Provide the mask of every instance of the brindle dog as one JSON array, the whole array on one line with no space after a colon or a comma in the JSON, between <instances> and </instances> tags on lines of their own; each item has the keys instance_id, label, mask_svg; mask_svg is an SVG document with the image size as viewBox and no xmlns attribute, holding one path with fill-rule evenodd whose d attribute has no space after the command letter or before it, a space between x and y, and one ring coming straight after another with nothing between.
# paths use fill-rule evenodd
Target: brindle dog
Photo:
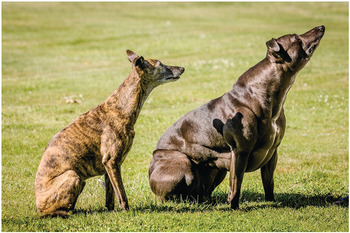
<instances>
[{"instance_id":1,"label":"brindle dog","mask_svg":"<svg viewBox=\"0 0 350 233\"><path fill-rule=\"evenodd\" d=\"M121 165L131 147L135 133L134 126L143 104L147 97L156 86L177 80L184 71L184 67L167 66L156 60L146 59L127 49L128 60L132 63L132 71L122 84L102 104L83 114L53 137L46 148L41 160L37 173L35 181L36 205L41 215L46 216L67 215L69 211L73 210L76 202L85 185L85 180L91 177L105 174L106 192L106 207L110 210L114 210L114 192L116 195L121 209L125 210L129 208L126 194L123 186L121 174Z\"/></svg>"},{"instance_id":2,"label":"brindle dog","mask_svg":"<svg viewBox=\"0 0 350 233\"><path fill-rule=\"evenodd\" d=\"M267 42L267 54L265 58L242 75L233 86L232 90L219 97L188 113L168 128L159 141L154 152L149 171L150 186L153 192L164 200L174 197L176 198L190 196L204 200L210 196L212 192L222 181L229 170L230 172L230 186L228 200L232 209L238 209L241 184L245 172L251 172L260 169L265 193L266 200L273 201L274 197L273 191L274 187L273 176L277 161L277 149L284 135L286 124L283 106L286 96L294 81L297 74L309 61L325 32L325 26L319 26L301 35L289 34Z\"/></svg>"}]
</instances>

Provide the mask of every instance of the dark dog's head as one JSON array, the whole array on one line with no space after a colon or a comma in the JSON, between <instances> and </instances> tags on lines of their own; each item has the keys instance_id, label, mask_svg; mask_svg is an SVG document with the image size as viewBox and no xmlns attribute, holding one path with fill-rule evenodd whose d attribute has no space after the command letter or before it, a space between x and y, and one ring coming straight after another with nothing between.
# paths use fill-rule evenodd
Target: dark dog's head
<instances>
[{"instance_id":1,"label":"dark dog's head","mask_svg":"<svg viewBox=\"0 0 350 233\"><path fill-rule=\"evenodd\" d=\"M304 67L311 57L318 46L323 36L325 31L325 27L323 26L316 27L305 33L300 35L295 34L291 34L285 35L276 39L274 38L267 42L266 43L268 49L267 53L267 57L271 62L283 64L292 72L297 72Z\"/></svg>"},{"instance_id":2,"label":"dark dog's head","mask_svg":"<svg viewBox=\"0 0 350 233\"><path fill-rule=\"evenodd\" d=\"M185 68L176 66L169 66L162 64L159 60L149 59L145 59L141 56L139 56L135 53L133 51L127 50L127 54L129 61L133 64L133 68L135 68L139 75L143 83L149 87L153 88L159 85L170 82L175 81L179 79L181 74L184 72Z\"/></svg>"}]
</instances>

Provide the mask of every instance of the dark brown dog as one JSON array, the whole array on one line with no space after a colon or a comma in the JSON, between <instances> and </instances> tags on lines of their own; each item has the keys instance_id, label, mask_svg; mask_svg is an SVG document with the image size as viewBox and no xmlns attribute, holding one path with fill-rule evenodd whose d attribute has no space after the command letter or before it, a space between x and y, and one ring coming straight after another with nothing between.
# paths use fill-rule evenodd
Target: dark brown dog
<instances>
[{"instance_id":1,"label":"dark brown dog","mask_svg":"<svg viewBox=\"0 0 350 233\"><path fill-rule=\"evenodd\" d=\"M235 209L239 207L240 190L244 173L261 169L262 178L266 200L274 201L274 190L273 175L277 161L277 149L280 144L284 134L286 124L283 107L286 96L294 81L297 73L301 70L310 59L318 45L325 31L325 26L319 26L301 35L289 34L267 42L267 56L260 62L251 68L240 77L229 92L188 113L168 128L159 141L153 155L149 170L150 185L153 192L164 200L174 197L177 198L190 196L204 200L210 196L212 192L223 180L227 171L230 171L230 186L228 198L231 208Z\"/></svg>"},{"instance_id":2,"label":"dark brown dog","mask_svg":"<svg viewBox=\"0 0 350 233\"><path fill-rule=\"evenodd\" d=\"M150 92L158 85L177 80L184 71L184 68L175 66L166 66L157 60L145 59L127 49L128 60L132 63L132 71L128 77L113 94L102 103L93 109L83 114L53 137L49 143L42 157L35 180L36 205L41 215L65 215L74 208L76 202L85 185L85 180L91 177L105 174L106 192L106 207L110 210L114 209L114 192L119 200L119 207L124 210L128 210L128 203L121 176L121 165L131 147L135 133L134 126L143 104Z\"/></svg>"}]
</instances>

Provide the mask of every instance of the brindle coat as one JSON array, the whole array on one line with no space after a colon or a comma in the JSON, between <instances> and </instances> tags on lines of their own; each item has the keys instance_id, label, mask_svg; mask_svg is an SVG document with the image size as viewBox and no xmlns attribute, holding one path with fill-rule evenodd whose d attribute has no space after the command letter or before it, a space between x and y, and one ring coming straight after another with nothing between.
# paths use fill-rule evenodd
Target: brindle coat
<instances>
[{"instance_id":1,"label":"brindle coat","mask_svg":"<svg viewBox=\"0 0 350 233\"><path fill-rule=\"evenodd\" d=\"M119 207L124 210L128 210L128 203L121 176L121 165L131 147L135 133L134 126L143 104L150 92L158 85L177 80L184 71L184 68L175 66L166 66L157 60L145 59L127 49L128 58L132 64L132 72L112 95L101 104L80 116L54 136L47 146L40 162L35 181L36 204L41 215L65 215L74 208L76 202L85 185L85 180L91 177L105 174L106 192L106 207L110 210L114 209L114 192L119 200Z\"/></svg>"},{"instance_id":2,"label":"brindle coat","mask_svg":"<svg viewBox=\"0 0 350 233\"><path fill-rule=\"evenodd\" d=\"M274 201L273 190L274 186L273 175L277 161L277 149L280 144L284 134L286 124L283 106L287 94L295 79L296 75L306 64L319 44L325 30L324 25L313 29L301 35L289 34L267 42L267 55L263 60L244 73L233 86L232 90L194 110L185 115L167 129L158 142L149 169L149 178L152 191L163 199L191 196L203 200L209 197L214 189L221 183L228 171L230 171L230 186L228 198L231 208L235 209L239 207L240 189L244 173L261 169L262 178L266 200Z\"/></svg>"}]
</instances>

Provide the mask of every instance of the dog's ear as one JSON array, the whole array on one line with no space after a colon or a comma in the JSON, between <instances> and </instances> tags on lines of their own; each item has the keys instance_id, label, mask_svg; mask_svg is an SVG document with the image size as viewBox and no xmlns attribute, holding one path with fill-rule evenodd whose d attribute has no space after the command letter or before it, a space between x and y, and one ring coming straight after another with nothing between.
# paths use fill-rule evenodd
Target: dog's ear
<instances>
[{"instance_id":1,"label":"dog's ear","mask_svg":"<svg viewBox=\"0 0 350 233\"><path fill-rule=\"evenodd\" d=\"M280 49L281 49L276 39L274 38L272 38L272 39L266 42L267 49L267 55L269 58L274 60L275 62L280 63L283 61L282 59L279 55Z\"/></svg>"},{"instance_id":2,"label":"dog's ear","mask_svg":"<svg viewBox=\"0 0 350 233\"><path fill-rule=\"evenodd\" d=\"M223 129L224 123L219 119L215 118L213 121L213 126L219 134L223 135Z\"/></svg>"},{"instance_id":3,"label":"dog's ear","mask_svg":"<svg viewBox=\"0 0 350 233\"><path fill-rule=\"evenodd\" d=\"M270 50L275 52L279 52L280 48L280 47L276 39L274 38L272 38L272 39L266 42L266 45L269 51Z\"/></svg>"},{"instance_id":4,"label":"dog's ear","mask_svg":"<svg viewBox=\"0 0 350 233\"><path fill-rule=\"evenodd\" d=\"M277 63L290 62L291 60L290 56L288 54L284 49L277 41L275 38L273 38L265 43L268 49L267 54L267 56L271 59L272 59Z\"/></svg>"},{"instance_id":5,"label":"dog's ear","mask_svg":"<svg viewBox=\"0 0 350 233\"><path fill-rule=\"evenodd\" d=\"M137 68L138 67L143 70L145 67L147 61L144 60L143 56L140 56L142 57L138 57L135 61L134 64Z\"/></svg>"},{"instance_id":6,"label":"dog's ear","mask_svg":"<svg viewBox=\"0 0 350 233\"><path fill-rule=\"evenodd\" d=\"M130 50L126 50L127 56L128 56L128 60L132 63L134 63L135 59L139 58L139 56L137 54Z\"/></svg>"},{"instance_id":7,"label":"dog's ear","mask_svg":"<svg viewBox=\"0 0 350 233\"><path fill-rule=\"evenodd\" d=\"M134 65L132 66L138 67L143 70L143 68L144 70L147 64L148 64L146 60L142 57L144 56L138 56L137 54L130 50L126 50L126 52L128 56L129 61Z\"/></svg>"}]
</instances>

